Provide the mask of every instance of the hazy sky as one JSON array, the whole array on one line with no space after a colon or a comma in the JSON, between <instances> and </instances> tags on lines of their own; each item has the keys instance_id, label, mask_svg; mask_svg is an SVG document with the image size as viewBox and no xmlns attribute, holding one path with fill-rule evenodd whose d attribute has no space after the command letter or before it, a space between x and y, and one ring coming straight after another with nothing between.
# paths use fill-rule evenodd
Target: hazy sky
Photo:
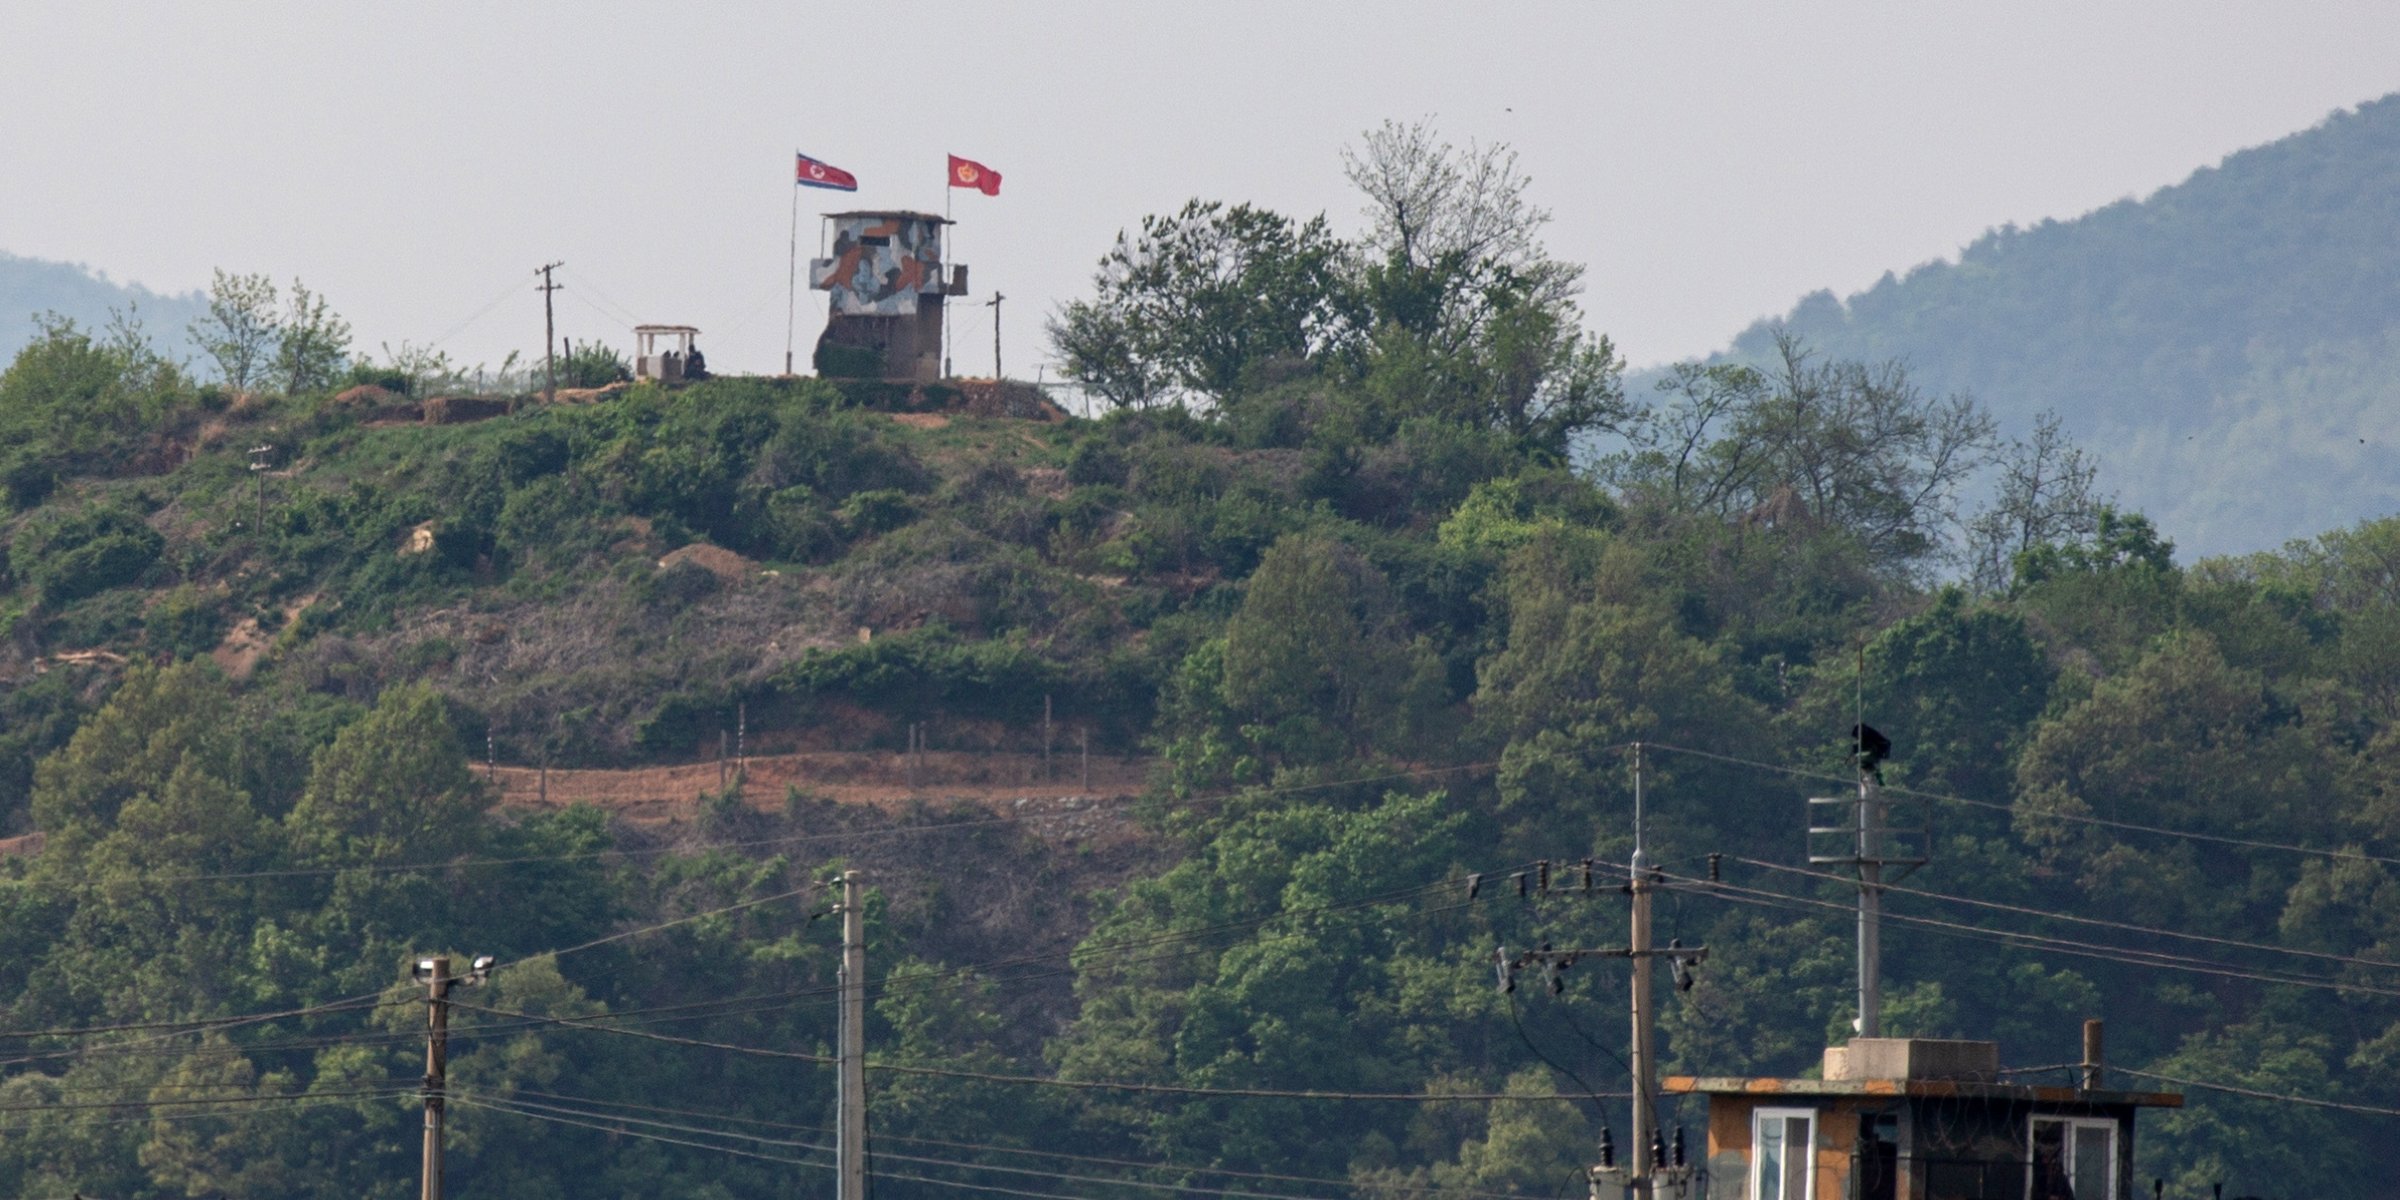
<instances>
[{"instance_id":1,"label":"hazy sky","mask_svg":"<svg viewBox=\"0 0 2400 1200\"><path fill-rule=\"evenodd\" d=\"M801 257L816 246L816 212L848 206L942 208L944 152L980 159L1006 176L1000 198L959 192L954 258L970 264L978 301L1004 290L1009 373L1046 359L1041 317L1079 293L1116 230L1196 196L1249 201L1358 226L1338 150L1380 119L1433 116L1451 139L1510 142L1554 216L1553 253L1589 265L1586 310L1637 366L1703 352L1813 288L1860 289L1882 272L1952 253L1989 225L2068 216L2170 183L2234 150L2310 126L2329 112L2400 88L2400 4L2303 2L2003 3L1157 4L1120 0L1043 4L142 4L8 2L0 7L0 251L81 262L165 292L204 286L213 266L305 279L354 322L360 347L434 342L469 364L541 345L534 266L562 258L561 333L625 344L634 321L691 322L719 369L773 370L782 364L795 147L857 173L861 193L802 192ZM989 309L960 312L957 367L990 370ZM798 345L804 363L824 308L802 287Z\"/></svg>"}]
</instances>

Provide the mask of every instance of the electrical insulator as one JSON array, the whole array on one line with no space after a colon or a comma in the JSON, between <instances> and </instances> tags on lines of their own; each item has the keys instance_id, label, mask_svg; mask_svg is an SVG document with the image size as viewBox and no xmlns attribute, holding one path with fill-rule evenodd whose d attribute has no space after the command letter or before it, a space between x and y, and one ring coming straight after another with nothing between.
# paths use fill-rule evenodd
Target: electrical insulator
<instances>
[{"instance_id":1,"label":"electrical insulator","mask_svg":"<svg viewBox=\"0 0 2400 1200\"><path fill-rule=\"evenodd\" d=\"M1684 1129L1680 1125L1675 1129L1672 1144L1672 1165L1679 1167L1686 1166L1686 1142Z\"/></svg>"},{"instance_id":2,"label":"electrical insulator","mask_svg":"<svg viewBox=\"0 0 2400 1200\"><path fill-rule=\"evenodd\" d=\"M1513 993L1515 989L1515 973L1504 946L1494 951L1494 961L1497 974L1498 989L1503 994Z\"/></svg>"},{"instance_id":3,"label":"electrical insulator","mask_svg":"<svg viewBox=\"0 0 2400 1200\"><path fill-rule=\"evenodd\" d=\"M1652 1131L1650 1152L1653 1168L1662 1168L1666 1166L1666 1149L1662 1136L1656 1131Z\"/></svg>"},{"instance_id":4,"label":"electrical insulator","mask_svg":"<svg viewBox=\"0 0 2400 1200\"><path fill-rule=\"evenodd\" d=\"M1600 1166L1604 1168L1611 1168L1615 1166L1615 1151L1610 1130L1604 1125L1600 1133L1599 1150Z\"/></svg>"}]
</instances>

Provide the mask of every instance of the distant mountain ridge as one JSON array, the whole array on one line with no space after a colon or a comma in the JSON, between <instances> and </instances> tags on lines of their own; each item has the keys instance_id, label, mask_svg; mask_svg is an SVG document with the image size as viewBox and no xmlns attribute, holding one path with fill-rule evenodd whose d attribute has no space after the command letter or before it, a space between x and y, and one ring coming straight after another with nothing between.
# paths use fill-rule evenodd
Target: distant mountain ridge
<instances>
[{"instance_id":1,"label":"distant mountain ridge","mask_svg":"<svg viewBox=\"0 0 2400 1200\"><path fill-rule=\"evenodd\" d=\"M2400 509L2400 93L2335 113L2309 130L2238 153L2144 199L2120 201L2071 220L1989 230L1952 261L1925 263L1843 300L1824 290L1805 297L1785 318L1758 322L1735 338L1727 358L1764 356L1778 323L1829 356L1905 360L1929 391L1971 391L2013 432L2027 431L2039 410L2053 409L2102 463L2102 482L2178 542L2182 557L2252 551Z\"/></svg>"},{"instance_id":2,"label":"distant mountain ridge","mask_svg":"<svg viewBox=\"0 0 2400 1200\"><path fill-rule=\"evenodd\" d=\"M196 352L187 344L186 329L191 321L205 311L205 297L197 292L175 295L159 294L137 284L120 284L86 266L20 256L0 251L0 369L37 333L36 318L43 312L55 312L73 319L79 326L96 330L108 324L110 309L136 311L158 347L171 356L190 357Z\"/></svg>"}]
</instances>

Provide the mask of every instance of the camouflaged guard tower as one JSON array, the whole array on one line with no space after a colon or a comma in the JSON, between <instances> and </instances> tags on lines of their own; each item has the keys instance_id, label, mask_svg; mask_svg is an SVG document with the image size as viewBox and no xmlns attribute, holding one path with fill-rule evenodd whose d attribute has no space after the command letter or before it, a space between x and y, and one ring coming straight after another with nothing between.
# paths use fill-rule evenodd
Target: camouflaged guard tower
<instances>
[{"instance_id":1,"label":"camouflaged guard tower","mask_svg":"<svg viewBox=\"0 0 2400 1200\"><path fill-rule=\"evenodd\" d=\"M967 268L944 265L944 228L953 222L938 215L904 211L860 211L825 214L832 225L831 256L811 260L810 287L830 292L828 322L817 343L813 361L819 375L844 378L870 378L933 383L944 375L943 321L945 297L967 294Z\"/></svg>"}]
</instances>

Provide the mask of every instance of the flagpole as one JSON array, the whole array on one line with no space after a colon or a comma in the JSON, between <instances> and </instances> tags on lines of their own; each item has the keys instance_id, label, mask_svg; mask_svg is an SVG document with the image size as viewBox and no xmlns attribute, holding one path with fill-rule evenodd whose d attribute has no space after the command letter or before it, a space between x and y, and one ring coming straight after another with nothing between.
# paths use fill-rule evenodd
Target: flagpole
<instances>
[{"instance_id":1,"label":"flagpole","mask_svg":"<svg viewBox=\"0 0 2400 1200\"><path fill-rule=\"evenodd\" d=\"M795 179L791 187L792 197L790 256L787 271L787 341L785 371L786 377L794 374L794 351L796 324L796 280L798 200L797 163L800 153L795 151Z\"/></svg>"},{"instance_id":2,"label":"flagpole","mask_svg":"<svg viewBox=\"0 0 2400 1200\"><path fill-rule=\"evenodd\" d=\"M945 253L944 266L945 273L952 270L955 264L949 256L955 252L954 240L951 236L954 187L951 169L946 159L943 190L945 198L945 225L942 232ZM943 281L944 309L944 346L943 365L945 377L951 377L951 307L947 302L947 277Z\"/></svg>"}]
</instances>

